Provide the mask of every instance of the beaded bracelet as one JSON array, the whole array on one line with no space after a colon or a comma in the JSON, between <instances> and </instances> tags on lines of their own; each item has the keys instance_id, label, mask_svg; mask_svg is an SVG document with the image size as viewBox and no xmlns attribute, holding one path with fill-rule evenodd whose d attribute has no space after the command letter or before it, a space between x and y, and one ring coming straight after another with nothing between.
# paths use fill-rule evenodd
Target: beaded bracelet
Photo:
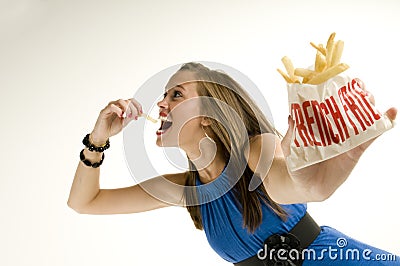
<instances>
[{"instance_id":1,"label":"beaded bracelet","mask_svg":"<svg viewBox=\"0 0 400 266\"><path fill-rule=\"evenodd\" d=\"M99 162L93 163L86 159L83 152L84 152L84 149L82 149L82 151L80 153L80 159L86 166L94 168L98 168L103 162L104 158L104 153L102 154L102 158Z\"/></svg>"},{"instance_id":2,"label":"beaded bracelet","mask_svg":"<svg viewBox=\"0 0 400 266\"><path fill-rule=\"evenodd\" d=\"M96 146L90 142L90 134L87 134L82 141L83 144L87 147L89 151L102 152L110 148L110 145L109 138L106 142L106 143L101 146Z\"/></svg>"}]
</instances>

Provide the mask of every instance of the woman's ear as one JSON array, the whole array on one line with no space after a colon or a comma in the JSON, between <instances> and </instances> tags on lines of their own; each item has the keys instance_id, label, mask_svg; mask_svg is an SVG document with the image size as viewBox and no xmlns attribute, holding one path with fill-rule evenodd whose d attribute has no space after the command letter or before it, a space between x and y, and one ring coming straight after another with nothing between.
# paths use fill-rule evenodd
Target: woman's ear
<instances>
[{"instance_id":1,"label":"woman's ear","mask_svg":"<svg viewBox=\"0 0 400 266\"><path fill-rule=\"evenodd\" d=\"M210 126L211 124L211 120L207 117L203 116L201 121L201 125L204 126Z\"/></svg>"}]
</instances>

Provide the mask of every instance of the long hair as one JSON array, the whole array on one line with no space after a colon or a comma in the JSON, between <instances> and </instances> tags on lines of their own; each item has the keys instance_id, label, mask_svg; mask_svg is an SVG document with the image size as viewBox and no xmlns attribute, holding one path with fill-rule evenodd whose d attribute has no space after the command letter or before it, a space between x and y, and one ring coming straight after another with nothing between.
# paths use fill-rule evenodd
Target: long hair
<instances>
[{"instance_id":1,"label":"long hair","mask_svg":"<svg viewBox=\"0 0 400 266\"><path fill-rule=\"evenodd\" d=\"M203 109L213 113L214 118L216 112L219 119L210 119L210 128L213 132L215 137L214 140L220 144L225 161L233 160L237 162L245 160L243 153L243 143L248 143L249 138L265 133L272 133L281 136L268 120L248 94L237 82L224 72L210 69L201 64L192 62L182 65L178 71L190 71L195 74L197 81L197 91L199 95L209 97L217 100L217 105L213 104L207 106L207 102L203 103ZM282 219L286 219L286 214L282 207L271 199L262 183L253 191L248 190L250 181L253 177L254 173L249 167L246 160L244 172L239 178L233 189L236 201L243 215L243 227L248 229L249 232L254 232L261 223L262 219L262 203L266 204ZM203 227L199 205L193 204L189 204L186 208L190 214L196 228L201 230ZM186 186L190 188L195 188L196 184L196 180L200 177L194 165L189 159L189 170L186 174ZM185 193L186 200L193 202L197 201L196 189L187 189ZM244 124L247 139L243 141L243 135L238 134L239 130ZM233 110L237 114L235 118L219 102L223 103ZM229 121L229 132L219 121Z\"/></svg>"}]
</instances>

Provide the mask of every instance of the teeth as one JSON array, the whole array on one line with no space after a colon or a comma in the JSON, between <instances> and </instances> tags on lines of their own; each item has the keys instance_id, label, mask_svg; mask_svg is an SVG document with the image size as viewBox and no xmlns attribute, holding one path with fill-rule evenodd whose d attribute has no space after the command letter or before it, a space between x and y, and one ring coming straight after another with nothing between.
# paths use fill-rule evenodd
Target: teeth
<instances>
[{"instance_id":1,"label":"teeth","mask_svg":"<svg viewBox=\"0 0 400 266\"><path fill-rule=\"evenodd\" d=\"M164 122L167 122L165 121L172 122L166 119L168 118L165 116L160 116L159 119Z\"/></svg>"}]
</instances>

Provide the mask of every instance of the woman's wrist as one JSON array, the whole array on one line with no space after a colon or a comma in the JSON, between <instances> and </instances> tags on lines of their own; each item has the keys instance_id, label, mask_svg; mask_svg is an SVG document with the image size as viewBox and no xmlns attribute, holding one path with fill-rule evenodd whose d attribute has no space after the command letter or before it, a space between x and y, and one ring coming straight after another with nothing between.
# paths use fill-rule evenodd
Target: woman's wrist
<instances>
[{"instance_id":1,"label":"woman's wrist","mask_svg":"<svg viewBox=\"0 0 400 266\"><path fill-rule=\"evenodd\" d=\"M98 147L104 146L107 142L110 139L108 138L103 137L99 136L98 136L94 133L93 132L89 134L89 141L94 145Z\"/></svg>"},{"instance_id":2,"label":"woman's wrist","mask_svg":"<svg viewBox=\"0 0 400 266\"><path fill-rule=\"evenodd\" d=\"M103 163L104 157L104 153L95 152L91 152L86 149L82 149L79 156L82 163L89 167L96 168L97 168ZM91 157L84 155L89 153L90 154L96 154L95 156L101 158L89 158Z\"/></svg>"},{"instance_id":3,"label":"woman's wrist","mask_svg":"<svg viewBox=\"0 0 400 266\"><path fill-rule=\"evenodd\" d=\"M89 151L102 152L106 150L110 147L110 143L108 139L103 143L99 145L93 143L93 139L92 141L91 138L90 134L87 134L82 141L82 142Z\"/></svg>"},{"instance_id":4,"label":"woman's wrist","mask_svg":"<svg viewBox=\"0 0 400 266\"><path fill-rule=\"evenodd\" d=\"M83 138L82 143L84 144L86 148L82 149L79 156L82 163L89 167L96 168L97 168L103 163L104 157L104 151L110 148L110 143L108 139L103 143L99 145L98 144L94 144L94 142L91 138L91 134L88 134Z\"/></svg>"},{"instance_id":5,"label":"woman's wrist","mask_svg":"<svg viewBox=\"0 0 400 266\"><path fill-rule=\"evenodd\" d=\"M87 148L85 148L83 149L83 153L85 157L85 158L93 162L98 161L102 158L102 156L103 152L99 152L91 151Z\"/></svg>"}]
</instances>

